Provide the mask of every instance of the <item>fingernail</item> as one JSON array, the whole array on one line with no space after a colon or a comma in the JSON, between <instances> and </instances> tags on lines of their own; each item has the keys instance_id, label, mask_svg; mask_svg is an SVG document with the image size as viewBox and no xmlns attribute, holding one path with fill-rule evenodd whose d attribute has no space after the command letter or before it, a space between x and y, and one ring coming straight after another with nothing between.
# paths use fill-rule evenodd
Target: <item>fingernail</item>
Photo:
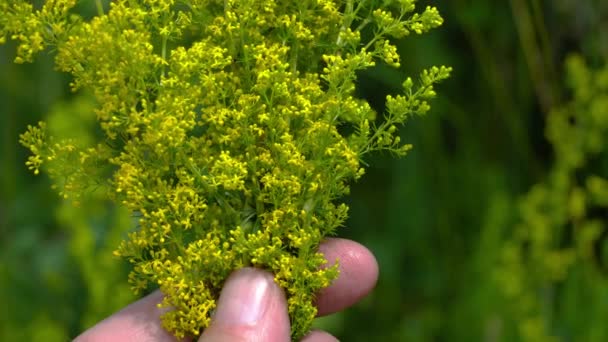
<instances>
[{"instance_id":1,"label":"fingernail","mask_svg":"<svg viewBox=\"0 0 608 342\"><path fill-rule=\"evenodd\" d=\"M247 268L237 271L229 277L221 293L214 318L218 322L228 325L250 325L254 324L262 318L267 310L270 300L270 295L274 285L272 275L263 271L250 268Z\"/></svg>"}]
</instances>

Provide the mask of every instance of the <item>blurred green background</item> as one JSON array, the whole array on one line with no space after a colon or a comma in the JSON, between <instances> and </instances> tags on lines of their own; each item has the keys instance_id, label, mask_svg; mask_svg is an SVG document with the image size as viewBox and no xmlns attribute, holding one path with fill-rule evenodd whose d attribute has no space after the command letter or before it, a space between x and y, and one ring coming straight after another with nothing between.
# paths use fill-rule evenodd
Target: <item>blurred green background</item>
<instances>
[{"instance_id":1,"label":"blurred green background","mask_svg":"<svg viewBox=\"0 0 608 342\"><path fill-rule=\"evenodd\" d=\"M397 92L405 75L412 75L431 65L451 65L454 69L453 77L438 87L439 96L428 116L411 120L403 130L402 140L415 144L413 151L398 161L387 155L373 156L366 176L352 187L350 220L339 235L362 242L376 254L381 271L377 289L360 304L340 314L321 319L316 323L344 341L608 341L608 182L608 141L608 69L604 66L608 55L608 2L600 0L453 0L442 2L421 1L419 7L431 3L439 7L446 21L443 27L427 35L411 37L399 43L403 66L398 72L383 65L361 75L357 91L381 112L385 95ZM24 165L28 153L17 141L28 125L46 119L53 128L77 134L89 101L68 91L69 78L53 70L52 54L41 55L34 64L14 65L15 46L9 43L0 47L0 310L0 341L65 341L134 299L126 282L127 266L110 254L130 221L128 215L99 197L76 208L59 200L46 175L34 176ZM571 54L580 56L568 62L571 73L566 73L565 64Z\"/></svg>"}]
</instances>

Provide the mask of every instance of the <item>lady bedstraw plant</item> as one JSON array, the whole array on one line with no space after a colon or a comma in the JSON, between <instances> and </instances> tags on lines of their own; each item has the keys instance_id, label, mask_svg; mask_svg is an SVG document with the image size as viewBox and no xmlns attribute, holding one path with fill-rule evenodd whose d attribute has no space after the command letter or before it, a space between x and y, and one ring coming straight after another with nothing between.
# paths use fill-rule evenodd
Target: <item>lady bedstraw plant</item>
<instances>
[{"instance_id":1,"label":"lady bedstraw plant","mask_svg":"<svg viewBox=\"0 0 608 342\"><path fill-rule=\"evenodd\" d=\"M207 326L222 284L232 271L248 265L273 271L277 283L286 290L294 340L306 334L316 313L313 296L337 277L337 265L328 265L316 247L345 221L348 207L337 201L349 191L349 183L363 176L362 158L371 151L387 150L403 156L411 147L401 143L396 128L411 116L429 111L427 100L435 96L433 84L448 77L451 68L436 67L423 71L417 84L409 77L403 84L403 93L386 99L387 114L379 121L367 102L354 97L357 72L374 66L378 60L397 68L401 59L391 39L425 32L442 24L442 19L434 6L415 14L415 0L285 0L281 1L233 0L127 0L111 2L107 13L98 1L98 15L89 20L75 14L76 0L48 0L38 9L26 1L0 0L0 33L19 42L17 63L31 60L36 53L49 47L56 51L56 68L73 75L72 90L84 89L93 94L98 104L95 114L105 136L94 146L50 136L42 123L23 134L20 141L33 152L26 165L37 174L41 167L53 178L62 196L77 202L87 191L103 189L118 203L128 208L138 219L138 226L115 251L134 265L129 280L137 292L158 285L165 296L161 306L173 308L162 317L165 327L178 337L197 335Z\"/></svg>"},{"instance_id":2,"label":"lady bedstraw plant","mask_svg":"<svg viewBox=\"0 0 608 342\"><path fill-rule=\"evenodd\" d=\"M512 236L502 248L500 265L495 270L496 280L506 299L510 304L508 308L516 319L518 334L521 341L547 342L560 341L560 334L578 329L577 336L584 340L606 340L605 331L601 329L591 329L598 311L603 310L604 306L596 303L594 293L605 293L608 285L606 275L606 214L608 210L608 89L608 65L604 57L594 66L579 55L572 55L565 60L565 84L571 92L570 99L552 110L547 117L545 134L554 151L553 165L544 179L532 187L519 203L519 221ZM587 317L582 318L575 308L586 302Z\"/></svg>"}]
</instances>

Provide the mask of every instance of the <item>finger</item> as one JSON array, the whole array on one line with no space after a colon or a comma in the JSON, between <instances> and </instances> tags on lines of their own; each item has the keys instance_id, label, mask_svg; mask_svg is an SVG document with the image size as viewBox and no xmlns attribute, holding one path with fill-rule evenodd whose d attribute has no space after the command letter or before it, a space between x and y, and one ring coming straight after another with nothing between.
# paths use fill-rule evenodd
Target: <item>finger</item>
<instances>
[{"instance_id":1,"label":"finger","mask_svg":"<svg viewBox=\"0 0 608 342\"><path fill-rule=\"evenodd\" d=\"M162 328L160 320L160 316L167 309L161 309L156 306L162 301L163 296L160 291L156 291L151 294L133 303L97 324L76 338L75 342L98 342L112 341L117 342L140 341L171 342L177 341L176 338Z\"/></svg>"},{"instance_id":2,"label":"finger","mask_svg":"<svg viewBox=\"0 0 608 342\"><path fill-rule=\"evenodd\" d=\"M300 341L301 342L338 342L339 340L333 336L326 332L317 330L313 330Z\"/></svg>"},{"instance_id":3,"label":"finger","mask_svg":"<svg viewBox=\"0 0 608 342\"><path fill-rule=\"evenodd\" d=\"M252 341L285 342L290 341L290 326L285 296L283 290L274 282L272 273L252 268L244 268L233 273L226 282L221 292L216 310L209 327L205 329L199 341L204 342L221 342L226 341L237 342Z\"/></svg>"},{"instance_id":4,"label":"finger","mask_svg":"<svg viewBox=\"0 0 608 342\"><path fill-rule=\"evenodd\" d=\"M329 265L331 265L338 261L340 273L338 278L328 287L322 290L318 295L316 302L319 316L330 314L344 309L352 305L368 294L375 286L378 276L378 265L376 260L372 253L365 247L358 243L350 240L335 238L325 240L318 249L325 255Z\"/></svg>"}]
</instances>

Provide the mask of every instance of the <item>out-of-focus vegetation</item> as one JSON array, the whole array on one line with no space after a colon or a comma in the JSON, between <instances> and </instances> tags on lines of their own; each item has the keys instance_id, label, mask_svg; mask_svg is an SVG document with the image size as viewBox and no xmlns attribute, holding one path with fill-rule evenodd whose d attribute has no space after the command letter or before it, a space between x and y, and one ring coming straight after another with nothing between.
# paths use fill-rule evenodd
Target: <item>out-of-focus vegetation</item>
<instances>
[{"instance_id":1,"label":"out-of-focus vegetation","mask_svg":"<svg viewBox=\"0 0 608 342\"><path fill-rule=\"evenodd\" d=\"M349 200L352 215L341 235L365 243L379 259L381 275L376 291L356 307L317 322L345 341L608 341L608 232L606 225L608 221L608 68L608 3L601 0L511 0L507 1L453 0L437 4L446 20L443 28L420 38L410 38L401 44L403 72L410 74L437 63L454 67L453 77L442 85L439 99L428 116L410 121L401 137L415 146L407 157L397 160L385 155L375 156L367 175L353 187ZM0 46L0 302L0 341L64 341L134 299L126 282L127 267L110 254L131 222L130 217L101 198L92 198L77 208L60 200L44 175L34 176L25 168L26 150L18 145L18 134L41 119L47 119L52 129L87 136L88 132L73 132L86 119L79 115L91 105L85 96L69 94L69 78L52 70L52 55L40 56L34 64L13 65L14 45ZM404 75L379 65L358 83L360 95L381 106L387 93L399 88Z\"/></svg>"}]
</instances>

